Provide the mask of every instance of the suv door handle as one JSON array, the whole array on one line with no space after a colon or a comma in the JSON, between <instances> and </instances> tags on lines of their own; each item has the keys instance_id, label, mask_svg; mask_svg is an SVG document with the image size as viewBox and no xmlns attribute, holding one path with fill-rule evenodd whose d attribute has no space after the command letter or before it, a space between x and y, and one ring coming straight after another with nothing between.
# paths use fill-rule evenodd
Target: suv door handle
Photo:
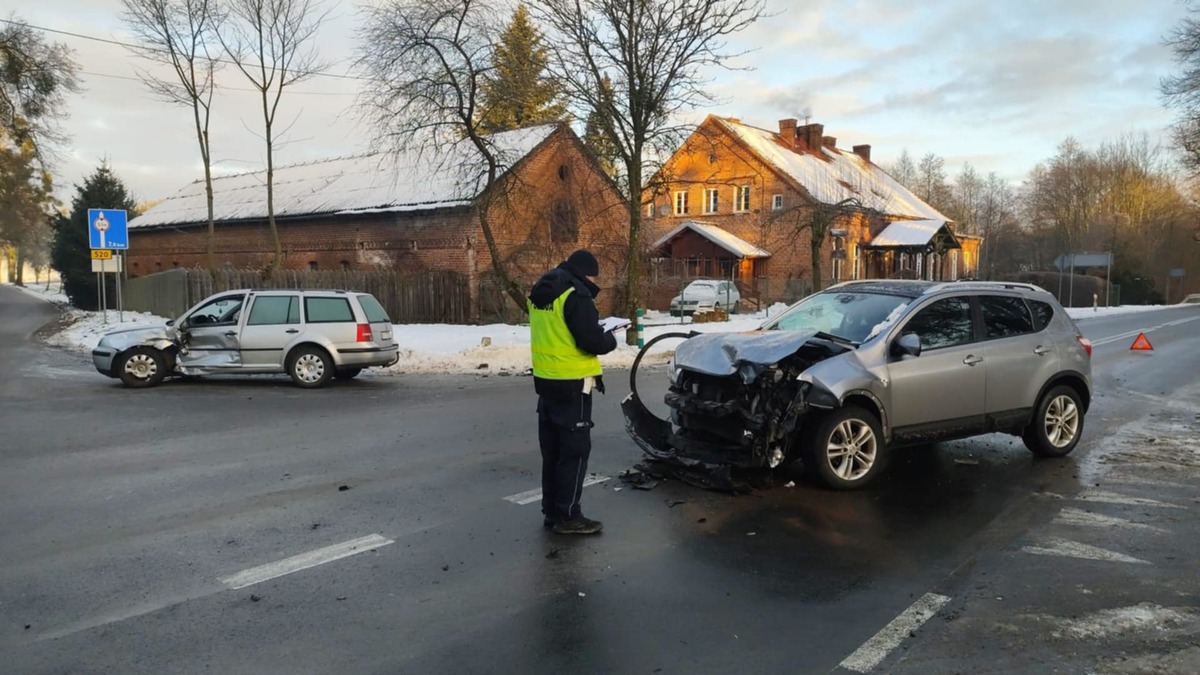
<instances>
[{"instance_id":1,"label":"suv door handle","mask_svg":"<svg viewBox=\"0 0 1200 675\"><path fill-rule=\"evenodd\" d=\"M227 337L235 337L238 335L236 331L230 331L223 334Z\"/></svg>"},{"instance_id":2,"label":"suv door handle","mask_svg":"<svg viewBox=\"0 0 1200 675\"><path fill-rule=\"evenodd\" d=\"M963 361L963 363L969 366L974 366L982 362L983 362L983 358L972 355L968 355Z\"/></svg>"},{"instance_id":3,"label":"suv door handle","mask_svg":"<svg viewBox=\"0 0 1200 675\"><path fill-rule=\"evenodd\" d=\"M293 334L301 332L297 329L292 328L294 329L289 329L285 331L288 334Z\"/></svg>"},{"instance_id":4,"label":"suv door handle","mask_svg":"<svg viewBox=\"0 0 1200 675\"><path fill-rule=\"evenodd\" d=\"M1036 355L1043 356L1048 353L1050 350L1040 345L1033 350Z\"/></svg>"}]
</instances>

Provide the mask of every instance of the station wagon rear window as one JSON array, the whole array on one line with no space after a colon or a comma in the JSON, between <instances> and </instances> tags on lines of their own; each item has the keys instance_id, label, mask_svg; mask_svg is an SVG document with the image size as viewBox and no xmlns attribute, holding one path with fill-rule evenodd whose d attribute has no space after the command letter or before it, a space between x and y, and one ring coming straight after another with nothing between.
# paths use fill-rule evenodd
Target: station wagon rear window
<instances>
[{"instance_id":1,"label":"station wagon rear window","mask_svg":"<svg viewBox=\"0 0 1200 675\"><path fill-rule=\"evenodd\" d=\"M344 298L334 298L306 297L305 302L306 322L311 323L321 323L354 322L355 320L348 300Z\"/></svg>"},{"instance_id":2,"label":"station wagon rear window","mask_svg":"<svg viewBox=\"0 0 1200 675\"><path fill-rule=\"evenodd\" d=\"M380 303L371 295L364 294L357 296L369 323L378 323L383 322L390 323L390 319L386 311Z\"/></svg>"}]
</instances>

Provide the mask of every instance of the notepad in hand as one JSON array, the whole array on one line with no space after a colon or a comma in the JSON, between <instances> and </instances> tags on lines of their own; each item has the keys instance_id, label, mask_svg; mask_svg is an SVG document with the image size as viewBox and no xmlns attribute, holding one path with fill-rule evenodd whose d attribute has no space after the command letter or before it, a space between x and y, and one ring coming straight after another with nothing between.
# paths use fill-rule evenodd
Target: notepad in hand
<instances>
[{"instance_id":1,"label":"notepad in hand","mask_svg":"<svg viewBox=\"0 0 1200 675\"><path fill-rule=\"evenodd\" d=\"M612 332L629 326L631 323L628 319L619 317L610 317L600 320L599 324L605 332Z\"/></svg>"}]
</instances>

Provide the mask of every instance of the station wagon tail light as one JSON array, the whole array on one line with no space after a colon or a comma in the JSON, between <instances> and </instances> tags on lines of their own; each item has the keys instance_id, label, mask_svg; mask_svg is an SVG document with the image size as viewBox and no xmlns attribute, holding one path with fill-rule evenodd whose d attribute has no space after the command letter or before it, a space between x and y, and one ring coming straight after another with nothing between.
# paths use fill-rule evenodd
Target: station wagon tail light
<instances>
[{"instance_id":1,"label":"station wagon tail light","mask_svg":"<svg viewBox=\"0 0 1200 675\"><path fill-rule=\"evenodd\" d=\"M1089 357L1092 355L1092 343L1086 338L1081 335L1076 335L1077 339L1086 352Z\"/></svg>"},{"instance_id":2,"label":"station wagon tail light","mask_svg":"<svg viewBox=\"0 0 1200 675\"><path fill-rule=\"evenodd\" d=\"M357 342L369 342L373 341L373 334L371 326L368 324L357 324ZM1090 345L1089 347L1089 354L1090 352Z\"/></svg>"}]
</instances>

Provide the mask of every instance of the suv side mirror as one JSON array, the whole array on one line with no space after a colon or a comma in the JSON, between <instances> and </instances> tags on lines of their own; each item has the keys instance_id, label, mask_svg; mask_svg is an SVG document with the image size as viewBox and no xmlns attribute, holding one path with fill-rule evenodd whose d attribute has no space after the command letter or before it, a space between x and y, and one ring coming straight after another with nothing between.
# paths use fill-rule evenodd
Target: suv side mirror
<instances>
[{"instance_id":1,"label":"suv side mirror","mask_svg":"<svg viewBox=\"0 0 1200 675\"><path fill-rule=\"evenodd\" d=\"M902 335L892 344L891 351L894 356L911 356L916 357L920 355L921 351L921 344L919 336L915 333L907 333Z\"/></svg>"}]
</instances>

